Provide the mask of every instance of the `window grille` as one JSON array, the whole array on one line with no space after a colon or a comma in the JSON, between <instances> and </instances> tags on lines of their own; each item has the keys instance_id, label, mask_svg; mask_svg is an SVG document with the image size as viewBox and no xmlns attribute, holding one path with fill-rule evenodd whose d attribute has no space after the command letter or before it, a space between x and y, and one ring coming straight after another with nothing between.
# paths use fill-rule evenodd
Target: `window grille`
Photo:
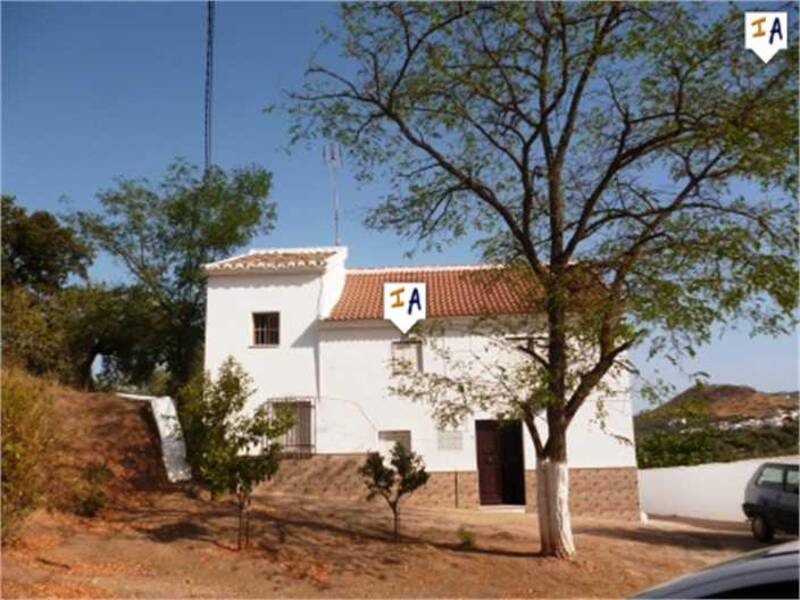
<instances>
[{"instance_id":1,"label":"window grille","mask_svg":"<svg viewBox=\"0 0 800 600\"><path fill-rule=\"evenodd\" d=\"M279 312L266 312L264 313L253 313L253 344L257 346L277 346L279 343Z\"/></svg>"}]
</instances>

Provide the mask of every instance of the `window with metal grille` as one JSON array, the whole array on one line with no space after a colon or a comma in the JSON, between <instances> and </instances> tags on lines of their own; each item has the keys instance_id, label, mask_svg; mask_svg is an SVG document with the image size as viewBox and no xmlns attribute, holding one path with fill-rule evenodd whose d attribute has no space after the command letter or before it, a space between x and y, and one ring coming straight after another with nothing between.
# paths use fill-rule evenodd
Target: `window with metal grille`
<instances>
[{"instance_id":1,"label":"window with metal grille","mask_svg":"<svg viewBox=\"0 0 800 600\"><path fill-rule=\"evenodd\" d=\"M257 346L277 346L279 343L279 323L280 321L278 312L265 312L263 313L253 313L253 344Z\"/></svg>"},{"instance_id":2,"label":"window with metal grille","mask_svg":"<svg viewBox=\"0 0 800 600\"><path fill-rule=\"evenodd\" d=\"M311 454L315 450L313 404L309 401L281 401L272 403L273 410L279 407L290 412L293 418L293 427L277 441L282 445L285 454Z\"/></svg>"}]
</instances>

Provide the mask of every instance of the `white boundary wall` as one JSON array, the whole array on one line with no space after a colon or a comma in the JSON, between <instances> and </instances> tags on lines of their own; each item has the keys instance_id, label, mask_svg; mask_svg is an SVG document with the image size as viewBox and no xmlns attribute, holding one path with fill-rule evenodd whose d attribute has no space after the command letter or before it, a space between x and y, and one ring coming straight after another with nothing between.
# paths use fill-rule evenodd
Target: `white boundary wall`
<instances>
[{"instance_id":1,"label":"white boundary wall","mask_svg":"<svg viewBox=\"0 0 800 600\"><path fill-rule=\"evenodd\" d=\"M744 521L745 517L741 508L747 483L759 465L765 462L785 462L798 463L799 456L784 456L746 460L727 463L710 463L696 466L643 469L639 469L639 485L641 510L648 514L668 516L677 516L726 521Z\"/></svg>"},{"instance_id":2,"label":"white boundary wall","mask_svg":"<svg viewBox=\"0 0 800 600\"><path fill-rule=\"evenodd\" d=\"M179 420L174 400L168 396L159 397L122 393L117 393L119 397L140 401L145 401L149 403L157 428L161 442L162 457L168 479L171 483L191 480L191 470L187 461L185 445Z\"/></svg>"}]
</instances>

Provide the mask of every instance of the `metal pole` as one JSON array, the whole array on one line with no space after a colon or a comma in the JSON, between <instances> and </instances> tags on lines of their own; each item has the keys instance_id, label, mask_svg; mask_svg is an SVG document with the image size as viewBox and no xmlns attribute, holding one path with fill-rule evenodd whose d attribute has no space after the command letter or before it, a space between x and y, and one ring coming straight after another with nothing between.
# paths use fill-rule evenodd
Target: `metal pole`
<instances>
[{"instance_id":1,"label":"metal pole","mask_svg":"<svg viewBox=\"0 0 800 600\"><path fill-rule=\"evenodd\" d=\"M213 90L213 45L215 13L215 1L209 0L207 4L206 58L205 87L204 135L204 172L208 174L211 164L212 140L212 112Z\"/></svg>"}]
</instances>

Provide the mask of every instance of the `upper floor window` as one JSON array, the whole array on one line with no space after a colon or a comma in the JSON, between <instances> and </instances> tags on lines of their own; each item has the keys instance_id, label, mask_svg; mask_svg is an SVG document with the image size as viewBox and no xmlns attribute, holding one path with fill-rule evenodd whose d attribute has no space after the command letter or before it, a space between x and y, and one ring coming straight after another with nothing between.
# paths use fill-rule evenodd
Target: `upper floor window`
<instances>
[{"instance_id":1,"label":"upper floor window","mask_svg":"<svg viewBox=\"0 0 800 600\"><path fill-rule=\"evenodd\" d=\"M275 346L279 345L279 325L280 321L278 312L265 312L263 313L253 313L253 345L258 346Z\"/></svg>"},{"instance_id":2,"label":"upper floor window","mask_svg":"<svg viewBox=\"0 0 800 600\"><path fill-rule=\"evenodd\" d=\"M422 372L422 345L420 341L416 340L405 340L392 343L392 350L393 372L397 375L399 366L396 361L400 361L410 364L412 369L418 372Z\"/></svg>"}]
</instances>

